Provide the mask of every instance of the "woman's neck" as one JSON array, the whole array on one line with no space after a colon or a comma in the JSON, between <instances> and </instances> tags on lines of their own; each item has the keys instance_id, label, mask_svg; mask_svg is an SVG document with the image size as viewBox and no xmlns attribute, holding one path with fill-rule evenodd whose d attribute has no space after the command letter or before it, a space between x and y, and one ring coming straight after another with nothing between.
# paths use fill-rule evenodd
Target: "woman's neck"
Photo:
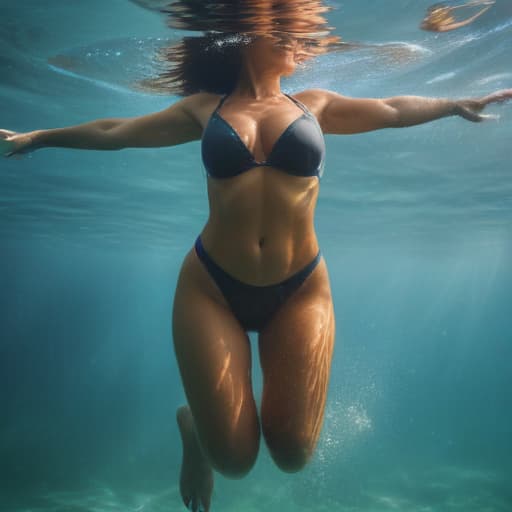
<instances>
[{"instance_id":1,"label":"woman's neck","mask_svg":"<svg viewBox=\"0 0 512 512\"><path fill-rule=\"evenodd\" d=\"M280 75L268 70L257 69L255 66L246 65L243 66L237 83L232 94L237 96L248 97L254 99L260 99L281 96Z\"/></svg>"}]
</instances>

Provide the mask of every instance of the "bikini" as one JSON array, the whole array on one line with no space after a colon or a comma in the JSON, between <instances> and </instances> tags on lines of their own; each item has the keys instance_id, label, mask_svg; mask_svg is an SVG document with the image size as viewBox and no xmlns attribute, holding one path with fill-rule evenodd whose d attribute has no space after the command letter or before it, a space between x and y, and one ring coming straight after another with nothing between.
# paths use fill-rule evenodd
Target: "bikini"
<instances>
[{"instance_id":1,"label":"bikini","mask_svg":"<svg viewBox=\"0 0 512 512\"><path fill-rule=\"evenodd\" d=\"M202 157L205 168L209 176L216 179L228 179L261 166L270 166L291 175L306 177L321 177L324 165L325 147L322 131L316 119L302 103L290 96L285 95L303 111L302 115L290 123L276 141L270 153L265 161L257 161L254 156L230 124L220 115L219 111L227 97L222 98L204 130L202 140ZM280 307L301 285L317 266L321 258L320 251L313 260L302 269L287 279L279 283L266 286L257 286L244 283L236 279L222 269L207 253L199 236L195 243L195 252L219 288L242 327L247 331L261 331Z\"/></svg>"}]
</instances>

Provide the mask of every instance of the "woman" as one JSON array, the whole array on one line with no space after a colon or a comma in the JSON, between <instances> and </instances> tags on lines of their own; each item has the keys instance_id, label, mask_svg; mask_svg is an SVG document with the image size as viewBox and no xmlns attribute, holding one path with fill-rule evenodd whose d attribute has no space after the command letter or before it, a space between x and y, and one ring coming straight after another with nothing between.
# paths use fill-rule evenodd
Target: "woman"
<instances>
[{"instance_id":1,"label":"woman","mask_svg":"<svg viewBox=\"0 0 512 512\"><path fill-rule=\"evenodd\" d=\"M243 477L253 466L258 452L261 430L275 463L286 472L300 471L311 457L320 434L326 398L335 333L333 306L326 264L320 254L313 221L325 153L323 134L354 134L383 128L411 126L456 114L473 122L485 119L481 112L487 104L512 99L512 88L477 99L455 100L414 97L395 97L384 99L354 99L326 90L306 90L289 97L280 90L280 77L292 75L305 47L292 37L241 35L236 46L238 67L213 75L230 78L221 86L205 87L213 73L205 69L203 78L180 78L183 91L198 90L160 112L135 118L102 119L71 127L22 133L0 130L10 156L46 147L114 150L131 147L173 146L202 138L202 156L208 174L209 218L193 249L185 256L174 299L173 332L175 350L188 403L176 412L184 447L180 488L185 505L192 510L209 510L213 483L213 469L233 478ZM264 382L261 409L258 415L251 384L251 352L247 334L250 329L259 333L259 350Z\"/></svg>"}]
</instances>

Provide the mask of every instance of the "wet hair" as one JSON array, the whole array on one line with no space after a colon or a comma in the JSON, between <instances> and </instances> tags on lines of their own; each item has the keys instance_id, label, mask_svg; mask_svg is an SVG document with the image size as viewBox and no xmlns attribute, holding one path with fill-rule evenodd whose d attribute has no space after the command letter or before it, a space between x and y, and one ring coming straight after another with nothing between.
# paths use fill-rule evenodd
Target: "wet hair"
<instances>
[{"instance_id":1,"label":"wet hair","mask_svg":"<svg viewBox=\"0 0 512 512\"><path fill-rule=\"evenodd\" d=\"M290 38L298 40L301 45L300 62L335 48L340 38L328 35L331 29L322 14L330 9L319 0L274 0L269 4L269 0L176 0L160 11L167 16L168 27L202 32L201 36L184 36L179 43L161 49L156 56L157 75L138 82L138 87L148 91L185 96L199 92L209 92L219 94L229 94L235 87L243 61L243 49L257 36L273 37L277 45L285 46Z\"/></svg>"},{"instance_id":2,"label":"wet hair","mask_svg":"<svg viewBox=\"0 0 512 512\"><path fill-rule=\"evenodd\" d=\"M233 90L239 75L242 63L242 49L244 44L248 44L249 39L240 34L221 34L214 32L208 32L204 35L185 37L177 44L161 49L157 56L158 62L163 68L156 77L146 79L139 83L141 87L150 91L167 93L185 96L200 92L208 92L220 94L228 94Z\"/></svg>"}]
</instances>

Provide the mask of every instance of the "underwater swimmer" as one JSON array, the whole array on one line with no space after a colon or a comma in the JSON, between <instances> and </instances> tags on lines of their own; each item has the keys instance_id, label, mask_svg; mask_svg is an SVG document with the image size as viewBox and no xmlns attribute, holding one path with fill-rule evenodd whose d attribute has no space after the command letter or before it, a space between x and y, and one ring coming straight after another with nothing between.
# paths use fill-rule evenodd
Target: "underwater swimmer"
<instances>
[{"instance_id":1,"label":"underwater swimmer","mask_svg":"<svg viewBox=\"0 0 512 512\"><path fill-rule=\"evenodd\" d=\"M380 98L351 98L329 90L311 89L288 96L281 91L280 80L296 71L296 56L302 52L299 43L283 46L270 36L245 37L235 48L237 59L207 57L210 65L181 77L186 86L203 92L183 93L185 97L161 111L138 117L100 119L74 126L21 133L0 129L0 137L10 145L8 156L29 152L41 147L59 147L95 150L118 150L126 148L167 147L201 139L203 161L208 174L209 219L184 260L175 292L172 324L174 347L188 403L176 411L183 444L180 490L184 504L193 512L210 510L214 470L234 479L244 477L255 463L262 435L277 466L288 473L301 470L313 455L322 427L336 328L327 266L320 252L313 222L325 155L324 134L353 134L388 128L404 128L456 115L477 123L487 118L482 112L488 104L503 102L512 98L512 88L482 97L458 100L412 96ZM261 408L257 408L251 380L251 351L247 331L259 332L258 345L263 376ZM185 63L196 57L196 50L184 54ZM223 79L214 87L210 79ZM174 165L173 172L180 173L179 165Z\"/></svg>"},{"instance_id":2,"label":"underwater swimmer","mask_svg":"<svg viewBox=\"0 0 512 512\"><path fill-rule=\"evenodd\" d=\"M446 32L460 28L470 24L482 15L494 5L495 0L483 0L481 1L475 1L455 6L449 6L445 4L438 4L431 6L428 10L427 15L422 22L420 26L423 30L439 32ZM457 21L453 14L456 9L476 7L481 5L485 6L482 9L472 16L463 20Z\"/></svg>"}]
</instances>

